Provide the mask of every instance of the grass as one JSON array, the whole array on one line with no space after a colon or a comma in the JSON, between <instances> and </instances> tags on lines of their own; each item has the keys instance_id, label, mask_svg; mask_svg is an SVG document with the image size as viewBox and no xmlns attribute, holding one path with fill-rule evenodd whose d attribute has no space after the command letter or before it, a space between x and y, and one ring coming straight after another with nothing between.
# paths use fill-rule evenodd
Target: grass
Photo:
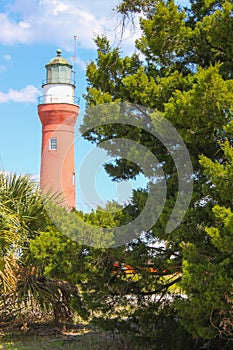
<instances>
[{"instance_id":1,"label":"grass","mask_svg":"<svg viewBox=\"0 0 233 350\"><path fill-rule=\"evenodd\" d=\"M129 349L120 339L108 333L99 331L89 328L80 327L80 329L75 329L68 332L57 332L52 329L34 330L31 332L30 327L28 331L16 330L5 330L0 335L0 350L72 350L123 350L124 348Z\"/></svg>"}]
</instances>

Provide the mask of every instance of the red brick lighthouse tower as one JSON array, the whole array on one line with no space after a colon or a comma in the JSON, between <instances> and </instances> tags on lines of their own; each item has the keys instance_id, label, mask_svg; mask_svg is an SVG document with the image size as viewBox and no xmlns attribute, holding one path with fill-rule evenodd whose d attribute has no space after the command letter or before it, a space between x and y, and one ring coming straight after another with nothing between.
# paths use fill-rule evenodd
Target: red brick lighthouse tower
<instances>
[{"instance_id":1,"label":"red brick lighthouse tower","mask_svg":"<svg viewBox=\"0 0 233 350\"><path fill-rule=\"evenodd\" d=\"M42 83L43 95L39 100L38 112L42 125L42 145L41 160L40 183L41 188L44 193L50 192L57 193L62 195L62 205L70 209L75 208L76 204L74 150L74 127L79 111L79 107L75 102L75 83L72 79L72 65L65 59L61 55L61 50L57 49L57 57L53 58L46 66L46 80Z\"/></svg>"}]
</instances>

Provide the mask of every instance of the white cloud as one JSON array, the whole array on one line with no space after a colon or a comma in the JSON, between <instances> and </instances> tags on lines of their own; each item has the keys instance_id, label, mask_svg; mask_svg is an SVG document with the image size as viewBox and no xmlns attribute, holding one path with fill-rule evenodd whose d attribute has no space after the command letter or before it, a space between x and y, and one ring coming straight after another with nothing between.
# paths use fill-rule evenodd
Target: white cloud
<instances>
[{"instance_id":1,"label":"white cloud","mask_svg":"<svg viewBox=\"0 0 233 350\"><path fill-rule=\"evenodd\" d=\"M97 34L106 34L110 37L112 42L117 42L116 37L117 18L113 16L112 8L120 1L112 0L42 0L32 0L25 5L25 0L15 0L13 4L9 6L7 12L0 13L0 22L1 26L0 37L0 43L9 44L22 43L26 44L35 43L47 43L61 46L67 50L72 51L73 45L73 36L75 33L78 37L78 45L82 48L95 48L93 37ZM132 35L129 35L127 42L124 46L133 46Z\"/></svg>"},{"instance_id":2,"label":"white cloud","mask_svg":"<svg viewBox=\"0 0 233 350\"><path fill-rule=\"evenodd\" d=\"M19 27L23 29L27 29L31 28L31 24L27 22L23 21L20 21L19 23Z\"/></svg>"},{"instance_id":3,"label":"white cloud","mask_svg":"<svg viewBox=\"0 0 233 350\"><path fill-rule=\"evenodd\" d=\"M57 0L41 0L40 3L40 5L48 6L48 7L50 10L50 14L57 16L63 13L69 13L71 9L72 11L72 7L68 2Z\"/></svg>"},{"instance_id":4,"label":"white cloud","mask_svg":"<svg viewBox=\"0 0 233 350\"><path fill-rule=\"evenodd\" d=\"M30 34L26 28L22 28L19 23L18 23L12 19L9 18L7 14L3 13L0 13L0 21L1 25L0 38L0 43L7 44L14 44L18 42L25 43L29 41Z\"/></svg>"},{"instance_id":5,"label":"white cloud","mask_svg":"<svg viewBox=\"0 0 233 350\"><path fill-rule=\"evenodd\" d=\"M3 60L10 61L12 58L10 54L6 54L2 57L5 59Z\"/></svg>"},{"instance_id":6,"label":"white cloud","mask_svg":"<svg viewBox=\"0 0 233 350\"><path fill-rule=\"evenodd\" d=\"M36 102L36 99L40 92L35 86L31 85L27 85L26 87L20 90L17 90L9 89L8 93L0 92L0 103L14 102L23 103L29 102L33 103Z\"/></svg>"}]
</instances>

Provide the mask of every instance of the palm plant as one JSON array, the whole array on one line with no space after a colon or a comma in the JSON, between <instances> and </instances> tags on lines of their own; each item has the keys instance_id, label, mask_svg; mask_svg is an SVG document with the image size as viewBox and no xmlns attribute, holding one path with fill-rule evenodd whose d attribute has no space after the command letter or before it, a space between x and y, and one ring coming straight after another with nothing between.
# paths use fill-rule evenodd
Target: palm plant
<instances>
[{"instance_id":1,"label":"palm plant","mask_svg":"<svg viewBox=\"0 0 233 350\"><path fill-rule=\"evenodd\" d=\"M46 219L43 208L43 200L39 188L30 176L18 176L15 174L0 173L0 290L3 299L13 295L16 293L18 278L19 267L27 264L27 260L29 256L29 243L30 239L36 236L45 227Z\"/></svg>"},{"instance_id":2,"label":"palm plant","mask_svg":"<svg viewBox=\"0 0 233 350\"><path fill-rule=\"evenodd\" d=\"M70 295L76 291L68 283L54 279L47 278L43 273L43 266L37 266L36 261L30 249L30 241L44 231L49 223L45 208L45 204L52 199L59 202L59 195L54 196L48 195L45 199L42 195L38 185L30 176L20 176L13 174L0 173L0 290L1 294L0 303L0 314L5 319L11 315L20 315L22 309L30 309L32 314L34 312L33 308L42 311L46 310L53 313L55 320L61 320L63 316L69 321L71 316L70 307Z\"/></svg>"}]
</instances>

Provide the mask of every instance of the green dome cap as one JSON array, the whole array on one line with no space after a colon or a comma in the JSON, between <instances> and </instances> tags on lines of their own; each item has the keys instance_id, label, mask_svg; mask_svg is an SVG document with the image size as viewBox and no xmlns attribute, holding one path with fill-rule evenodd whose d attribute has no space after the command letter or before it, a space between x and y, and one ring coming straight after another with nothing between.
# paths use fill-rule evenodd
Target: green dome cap
<instances>
[{"instance_id":1,"label":"green dome cap","mask_svg":"<svg viewBox=\"0 0 233 350\"><path fill-rule=\"evenodd\" d=\"M68 66L72 68L72 65L69 63L70 62L61 56L62 52L62 50L61 49L57 49L57 56L55 58L51 59L49 63L44 67L47 67L53 65L64 65Z\"/></svg>"}]
</instances>

